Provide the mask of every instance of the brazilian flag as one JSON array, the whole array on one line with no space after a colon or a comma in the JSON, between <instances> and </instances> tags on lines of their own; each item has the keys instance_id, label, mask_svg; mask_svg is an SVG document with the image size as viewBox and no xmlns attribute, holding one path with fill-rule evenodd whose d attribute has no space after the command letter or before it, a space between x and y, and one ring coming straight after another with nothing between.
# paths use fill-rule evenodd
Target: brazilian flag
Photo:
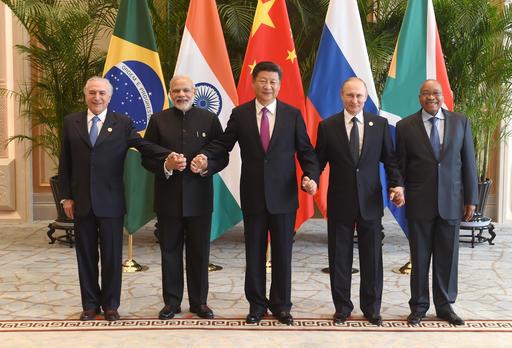
<instances>
[{"instance_id":1,"label":"brazilian flag","mask_svg":"<svg viewBox=\"0 0 512 348\"><path fill-rule=\"evenodd\" d=\"M148 7L146 0L122 0L117 17L107 56L103 74L110 81L114 88L113 95L109 106L109 110L127 115L132 118L140 134L143 135L151 115L168 107L168 103L165 86ZM154 176L141 166L140 154L134 149L129 149L126 159L124 177L127 212L124 222L125 227L130 234L134 233L154 217L153 206L153 190Z\"/></svg>"}]
</instances>

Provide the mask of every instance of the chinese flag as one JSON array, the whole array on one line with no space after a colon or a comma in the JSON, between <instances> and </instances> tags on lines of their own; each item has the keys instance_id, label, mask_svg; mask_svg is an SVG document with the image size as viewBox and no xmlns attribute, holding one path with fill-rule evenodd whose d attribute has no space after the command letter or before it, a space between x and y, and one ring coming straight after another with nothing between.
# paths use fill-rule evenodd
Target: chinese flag
<instances>
[{"instance_id":1,"label":"chinese flag","mask_svg":"<svg viewBox=\"0 0 512 348\"><path fill-rule=\"evenodd\" d=\"M278 99L299 109L303 117L306 115L305 108L305 99L296 52L288 16L285 0L258 0L258 2L238 85L237 90L240 104L248 102L255 97L252 87L252 70L256 63L263 61L272 61L279 65L283 71L281 86ZM299 207L297 214L295 227L296 231L302 224L314 214L313 198L299 188L298 192L299 198ZM297 179L299 185L302 172L297 161Z\"/></svg>"}]
</instances>

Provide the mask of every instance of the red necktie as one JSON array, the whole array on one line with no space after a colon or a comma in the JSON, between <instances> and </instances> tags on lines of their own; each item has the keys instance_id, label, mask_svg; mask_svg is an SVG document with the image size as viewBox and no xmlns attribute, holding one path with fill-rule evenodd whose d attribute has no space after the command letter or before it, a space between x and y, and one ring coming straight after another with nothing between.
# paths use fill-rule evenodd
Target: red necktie
<instances>
[{"instance_id":1,"label":"red necktie","mask_svg":"<svg viewBox=\"0 0 512 348\"><path fill-rule=\"evenodd\" d=\"M262 145L265 152L267 152L269 144L270 138L269 122L268 115L268 110L265 106L262 110L262 114L260 128L260 136Z\"/></svg>"}]
</instances>

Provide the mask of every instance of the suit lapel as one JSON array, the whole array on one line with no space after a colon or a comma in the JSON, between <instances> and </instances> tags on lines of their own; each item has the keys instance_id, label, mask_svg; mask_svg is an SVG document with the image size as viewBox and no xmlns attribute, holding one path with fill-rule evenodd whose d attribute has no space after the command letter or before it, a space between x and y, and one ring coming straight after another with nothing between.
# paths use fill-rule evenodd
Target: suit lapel
<instances>
[{"instance_id":1,"label":"suit lapel","mask_svg":"<svg viewBox=\"0 0 512 348\"><path fill-rule=\"evenodd\" d=\"M281 108L282 108L279 100L277 100L274 126L270 139L269 146L267 151L271 151L272 147L272 144L275 143L274 139L280 136L278 135L282 130L285 121L283 116L281 112ZM263 151L263 146L262 149Z\"/></svg>"},{"instance_id":2,"label":"suit lapel","mask_svg":"<svg viewBox=\"0 0 512 348\"><path fill-rule=\"evenodd\" d=\"M75 121L75 125L77 130L77 132L82 139L88 147L92 148L90 141L87 124L87 112L81 112Z\"/></svg>"},{"instance_id":3,"label":"suit lapel","mask_svg":"<svg viewBox=\"0 0 512 348\"><path fill-rule=\"evenodd\" d=\"M443 109L442 110L443 114L445 118L444 125L443 141L441 149L440 160L440 162L443 157L450 144L449 140L454 138L450 134L451 130L455 128L452 127L452 122L453 118L449 116L449 112Z\"/></svg>"},{"instance_id":4,"label":"suit lapel","mask_svg":"<svg viewBox=\"0 0 512 348\"><path fill-rule=\"evenodd\" d=\"M96 141L95 146L99 146L112 132L113 128L114 127L116 123L114 119L114 117L111 113L107 112L107 113L104 124L103 125Z\"/></svg>"},{"instance_id":5,"label":"suit lapel","mask_svg":"<svg viewBox=\"0 0 512 348\"><path fill-rule=\"evenodd\" d=\"M246 112L248 119L247 125L248 125L251 136L255 138L257 144L259 144L259 148L264 154L263 146L261 142L260 132L259 131L258 127L258 123L256 115L256 103L255 105L256 100L254 99L252 103L249 104L247 109ZM270 149L270 144L269 147Z\"/></svg>"},{"instance_id":6,"label":"suit lapel","mask_svg":"<svg viewBox=\"0 0 512 348\"><path fill-rule=\"evenodd\" d=\"M363 142L361 152L359 158L360 161L367 152L369 147L369 143L371 140L376 138L373 135L374 130L376 126L372 123L371 127L370 125L370 121L368 120L368 116L364 111L363 113L363 129L364 127Z\"/></svg>"},{"instance_id":7,"label":"suit lapel","mask_svg":"<svg viewBox=\"0 0 512 348\"><path fill-rule=\"evenodd\" d=\"M432 147L429 137L427 134L424 124L422 116L421 110L416 114L414 115L415 119L415 123L417 134L418 132L419 138L417 139L423 139L422 141L427 148L433 158L437 160L433 150Z\"/></svg>"},{"instance_id":8,"label":"suit lapel","mask_svg":"<svg viewBox=\"0 0 512 348\"><path fill-rule=\"evenodd\" d=\"M340 149L346 149L341 153L343 153L347 161L353 162L352 158L350 154L349 145L349 140L346 127L343 109L340 113L331 117L336 117L335 128L333 131L336 133L336 138L340 140L341 144Z\"/></svg>"}]
</instances>

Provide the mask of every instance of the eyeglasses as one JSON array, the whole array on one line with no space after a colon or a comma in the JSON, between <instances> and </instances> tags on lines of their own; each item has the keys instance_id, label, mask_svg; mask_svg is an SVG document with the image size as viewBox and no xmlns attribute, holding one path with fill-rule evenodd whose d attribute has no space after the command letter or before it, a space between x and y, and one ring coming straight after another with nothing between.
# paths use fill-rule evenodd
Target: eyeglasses
<instances>
[{"instance_id":1,"label":"eyeglasses","mask_svg":"<svg viewBox=\"0 0 512 348\"><path fill-rule=\"evenodd\" d=\"M259 79L255 81L260 85L265 86L268 84L270 84L270 86L274 87L280 84L278 80L275 80Z\"/></svg>"},{"instance_id":2,"label":"eyeglasses","mask_svg":"<svg viewBox=\"0 0 512 348\"><path fill-rule=\"evenodd\" d=\"M419 94L423 97L435 96L433 97L439 97L443 95L442 92L438 91L430 92L424 91Z\"/></svg>"}]
</instances>

